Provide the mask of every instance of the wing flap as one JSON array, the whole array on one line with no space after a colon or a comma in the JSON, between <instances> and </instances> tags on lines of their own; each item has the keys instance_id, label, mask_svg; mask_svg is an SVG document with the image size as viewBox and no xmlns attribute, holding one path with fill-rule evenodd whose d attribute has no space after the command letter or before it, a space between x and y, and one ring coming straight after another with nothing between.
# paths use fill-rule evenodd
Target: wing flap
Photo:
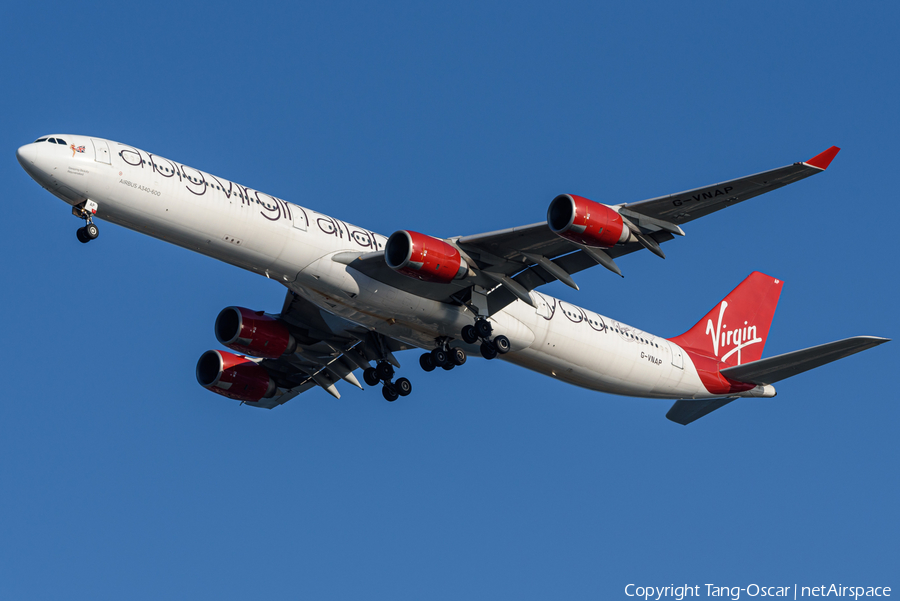
<instances>
[{"instance_id":1,"label":"wing flap","mask_svg":"<svg viewBox=\"0 0 900 601\"><path fill-rule=\"evenodd\" d=\"M755 384L771 384L890 341L889 339L869 336L858 336L824 344L724 369L720 373L733 380Z\"/></svg>"}]
</instances>

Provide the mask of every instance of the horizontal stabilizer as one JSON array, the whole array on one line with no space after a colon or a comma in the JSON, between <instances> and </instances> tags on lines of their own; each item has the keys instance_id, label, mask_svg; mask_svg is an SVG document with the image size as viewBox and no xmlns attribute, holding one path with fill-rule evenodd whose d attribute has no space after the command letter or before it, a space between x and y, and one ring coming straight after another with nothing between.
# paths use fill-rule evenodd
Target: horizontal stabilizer
<instances>
[{"instance_id":1,"label":"horizontal stabilizer","mask_svg":"<svg viewBox=\"0 0 900 601\"><path fill-rule=\"evenodd\" d=\"M666 418L674 422L682 425L686 425L726 405L739 397L726 397L722 398L699 400L680 400L674 403L666 415Z\"/></svg>"},{"instance_id":2,"label":"horizontal stabilizer","mask_svg":"<svg viewBox=\"0 0 900 601\"><path fill-rule=\"evenodd\" d=\"M721 374L733 380L755 384L771 384L884 343L890 339L868 336L858 336L751 362L720 370Z\"/></svg>"}]
</instances>

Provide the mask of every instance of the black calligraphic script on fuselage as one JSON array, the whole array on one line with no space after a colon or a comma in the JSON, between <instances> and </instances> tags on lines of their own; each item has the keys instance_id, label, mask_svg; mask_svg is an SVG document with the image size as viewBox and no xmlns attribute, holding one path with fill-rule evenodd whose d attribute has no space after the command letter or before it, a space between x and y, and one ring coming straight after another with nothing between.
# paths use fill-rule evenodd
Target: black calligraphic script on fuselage
<instances>
[{"instance_id":1,"label":"black calligraphic script on fuselage","mask_svg":"<svg viewBox=\"0 0 900 601\"><path fill-rule=\"evenodd\" d=\"M242 205L259 205L260 215L269 221L278 221L283 219L289 222L297 220L304 225L303 229L309 226L309 218L304 209L281 199L230 181L224 180L196 169L118 142L119 154L125 164L140 169L149 169L157 175L168 178L177 177L189 192L197 196L220 192L229 200L233 197L239 199ZM374 233L360 228L351 229L345 222L322 215L317 218L317 225L323 233L351 241L361 248L377 250L380 246Z\"/></svg>"},{"instance_id":2,"label":"black calligraphic script on fuselage","mask_svg":"<svg viewBox=\"0 0 900 601\"><path fill-rule=\"evenodd\" d=\"M730 186L727 186L721 189L717 188L715 190L699 193L683 199L674 199L671 203L675 206L681 206L686 203L694 201L698 201L710 199L722 195L727 195L734 188Z\"/></svg>"}]
</instances>

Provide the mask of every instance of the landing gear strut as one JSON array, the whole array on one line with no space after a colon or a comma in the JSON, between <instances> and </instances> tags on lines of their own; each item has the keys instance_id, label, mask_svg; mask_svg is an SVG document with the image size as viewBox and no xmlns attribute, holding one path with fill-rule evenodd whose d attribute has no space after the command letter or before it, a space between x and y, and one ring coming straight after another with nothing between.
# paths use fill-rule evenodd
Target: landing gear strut
<instances>
[{"instance_id":1,"label":"landing gear strut","mask_svg":"<svg viewBox=\"0 0 900 601\"><path fill-rule=\"evenodd\" d=\"M96 211L99 205L94 201L88 200L73 207L73 215L85 220L85 226L76 230L76 236L81 243L86 243L97 238L99 234L99 230L93 222L92 218Z\"/></svg>"},{"instance_id":2,"label":"landing gear strut","mask_svg":"<svg viewBox=\"0 0 900 601\"><path fill-rule=\"evenodd\" d=\"M412 390L411 382L406 378L398 378L394 383L390 382L394 375L394 368L387 360L379 361L376 367L370 367L364 370L363 375L364 381L370 386L376 386L383 381L382 392L383 396L387 401L392 402L396 400L400 397L409 395Z\"/></svg>"}]
</instances>

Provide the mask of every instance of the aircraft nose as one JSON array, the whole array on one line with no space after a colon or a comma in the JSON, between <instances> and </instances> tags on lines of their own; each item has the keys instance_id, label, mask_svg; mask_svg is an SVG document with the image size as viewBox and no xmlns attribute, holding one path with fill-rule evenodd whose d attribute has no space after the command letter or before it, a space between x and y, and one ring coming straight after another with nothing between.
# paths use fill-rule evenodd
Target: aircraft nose
<instances>
[{"instance_id":1,"label":"aircraft nose","mask_svg":"<svg viewBox=\"0 0 900 601\"><path fill-rule=\"evenodd\" d=\"M21 166L27 170L31 166L33 166L37 152L36 145L32 143L19 147L16 153L17 159Z\"/></svg>"}]
</instances>

